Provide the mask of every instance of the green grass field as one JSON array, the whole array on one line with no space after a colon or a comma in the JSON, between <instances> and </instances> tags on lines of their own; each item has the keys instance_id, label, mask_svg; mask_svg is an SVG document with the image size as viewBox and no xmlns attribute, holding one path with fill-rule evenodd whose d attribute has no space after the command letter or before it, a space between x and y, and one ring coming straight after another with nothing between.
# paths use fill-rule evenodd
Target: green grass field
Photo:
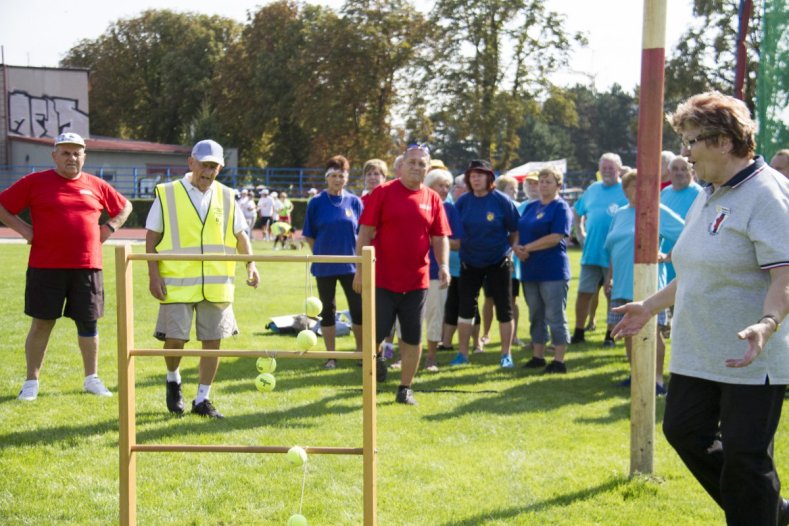
<instances>
[{"instance_id":1,"label":"green grass field","mask_svg":"<svg viewBox=\"0 0 789 526\"><path fill-rule=\"evenodd\" d=\"M419 374L415 386L419 406L407 407L393 403L396 375L379 388L378 429L378 508L380 525L647 525L723 523L723 515L683 466L657 430L654 476L629 478L629 390L616 386L628 373L621 342L615 350L600 347L604 331L598 329L587 344L570 348L567 376L546 376L525 369L499 370L497 335L485 354L473 356L473 366ZM22 313L27 246L0 244L0 267L5 269L0 320L0 525L106 525L118 523L118 418L114 250L105 246L106 317L101 321L100 374L116 396L105 400L82 393L82 368L72 321L63 319L55 328L41 378L39 400L23 404L15 399L24 377L24 342L30 321ZM342 362L335 371L324 371L316 360L279 360L276 391L262 395L254 389L254 359L224 359L210 397L228 418L212 422L190 415L178 419L169 415L164 404L164 365L161 357L137 359L137 430L139 443L361 446L361 372L354 362ZM283 524L298 509L301 492L301 470L290 466L283 455L148 453L138 456L138 524L145 525ZM299 312L306 294L304 264L260 264L264 283L257 291L240 286L236 295L236 313L242 333L224 347L242 349L294 349L295 338L272 335L263 327L271 316ZM314 454L310 459L302 511L312 525L357 525L362 521L362 458ZM160 347L151 335L158 305L148 293L145 263L135 262L135 338L137 347ZM183 359L184 395L188 403L196 392L196 358ZM781 424L775 443L780 472L786 470L787 423ZM522 299L521 339L529 336L526 310ZM352 337L338 339L338 349L352 350ZM439 353L440 365L448 363L452 353ZM604 327L604 309L599 309L597 327ZM514 356L522 364L526 353L518 349ZM665 400L659 400L657 417L660 421ZM574 304L575 279L571 286L570 306Z\"/></svg>"}]
</instances>

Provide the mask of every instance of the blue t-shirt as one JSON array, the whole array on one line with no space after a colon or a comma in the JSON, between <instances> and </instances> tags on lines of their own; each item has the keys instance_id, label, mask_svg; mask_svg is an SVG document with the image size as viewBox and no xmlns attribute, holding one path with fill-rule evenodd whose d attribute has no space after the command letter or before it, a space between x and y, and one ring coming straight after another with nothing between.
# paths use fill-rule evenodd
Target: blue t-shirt
<instances>
[{"instance_id":1,"label":"blue t-shirt","mask_svg":"<svg viewBox=\"0 0 789 526\"><path fill-rule=\"evenodd\" d=\"M635 230L636 210L628 205L618 210L614 217L604 245L613 266L613 284L611 294L611 299L633 300L633 276L635 253ZM661 203L659 211L659 235L663 238L676 242L684 226L683 219L667 207ZM665 270L664 268L659 268L658 275L658 291L667 285Z\"/></svg>"},{"instance_id":2,"label":"blue t-shirt","mask_svg":"<svg viewBox=\"0 0 789 526\"><path fill-rule=\"evenodd\" d=\"M513 257L513 270L512 274L513 278L519 281L523 280L522 279L522 272L520 259L516 257ZM520 203L515 202L519 215L519 222L526 208L533 200L527 200Z\"/></svg>"},{"instance_id":3,"label":"blue t-shirt","mask_svg":"<svg viewBox=\"0 0 789 526\"><path fill-rule=\"evenodd\" d=\"M449 237L451 239L461 239L463 232L459 214L452 203L444 200L444 207L449 225L451 229L452 233ZM429 274L431 280L437 280L439 269L437 260L436 260L432 246L430 247L429 254L430 265ZM458 276L459 274L459 263L458 265Z\"/></svg>"},{"instance_id":4,"label":"blue t-shirt","mask_svg":"<svg viewBox=\"0 0 789 526\"><path fill-rule=\"evenodd\" d=\"M581 263L585 265L595 265L603 267L608 267L608 256L604 247L605 241L613 216L620 207L627 205L628 201L622 189L621 182L611 186L607 186L598 181L589 186L575 204L575 210L579 217L586 216L585 226L586 230L586 238L583 249Z\"/></svg>"},{"instance_id":5,"label":"blue t-shirt","mask_svg":"<svg viewBox=\"0 0 789 526\"><path fill-rule=\"evenodd\" d=\"M558 198L545 205L538 200L529 203L520 219L518 227L519 239L518 244L523 245L551 234L561 234L563 237L559 244L550 248L529 253L529 257L521 263L521 281L535 282L540 281L552 281L569 280L571 276L569 259L567 253L567 238L570 234L572 223L572 211L564 199Z\"/></svg>"},{"instance_id":6,"label":"blue t-shirt","mask_svg":"<svg viewBox=\"0 0 789 526\"><path fill-rule=\"evenodd\" d=\"M515 205L508 196L497 190L494 190L482 197L475 196L472 192L468 192L460 197L455 205L460 215L464 234L461 240L460 257L462 262L473 267L480 268L498 263L511 252L511 246L509 240L509 233L517 231L519 215Z\"/></svg>"},{"instance_id":7,"label":"blue t-shirt","mask_svg":"<svg viewBox=\"0 0 789 526\"><path fill-rule=\"evenodd\" d=\"M662 190L660 199L662 203L680 216L684 220L693 202L702 190L701 186L692 181L687 188L679 191L674 190L671 185ZM668 283L674 279L676 275L672 263L660 263L666 270L666 278ZM674 243L663 238L660 245L660 251L663 253L668 253L673 249Z\"/></svg>"},{"instance_id":8,"label":"blue t-shirt","mask_svg":"<svg viewBox=\"0 0 789 526\"><path fill-rule=\"evenodd\" d=\"M360 199L352 193L343 190L341 196L330 195L325 190L311 199L308 204L303 229L303 236L314 239L313 254L318 255L356 255L355 251L359 220L362 210L362 204ZM312 263L311 268L312 274L317 277L335 276L355 273L355 265L351 263Z\"/></svg>"}]
</instances>

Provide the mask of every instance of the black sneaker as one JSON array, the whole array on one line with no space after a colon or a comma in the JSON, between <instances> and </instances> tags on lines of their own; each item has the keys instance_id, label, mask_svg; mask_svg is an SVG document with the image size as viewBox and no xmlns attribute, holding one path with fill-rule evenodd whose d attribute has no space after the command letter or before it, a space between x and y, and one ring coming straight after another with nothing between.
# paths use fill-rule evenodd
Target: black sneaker
<instances>
[{"instance_id":1,"label":"black sneaker","mask_svg":"<svg viewBox=\"0 0 789 526\"><path fill-rule=\"evenodd\" d=\"M779 503L778 522L778 526L789 526L789 502L787 499L781 498Z\"/></svg>"},{"instance_id":2,"label":"black sneaker","mask_svg":"<svg viewBox=\"0 0 789 526\"><path fill-rule=\"evenodd\" d=\"M454 350L452 346L453 345L444 346L446 345L440 344L437 346L437 350L440 351L452 351Z\"/></svg>"},{"instance_id":3,"label":"black sneaker","mask_svg":"<svg viewBox=\"0 0 789 526\"><path fill-rule=\"evenodd\" d=\"M527 368L532 369L545 367L547 361L543 358L533 357L527 362L523 365L523 368Z\"/></svg>"},{"instance_id":4,"label":"black sneaker","mask_svg":"<svg viewBox=\"0 0 789 526\"><path fill-rule=\"evenodd\" d=\"M386 381L387 377L387 366L385 362L380 358L376 360L376 378L378 383L382 383Z\"/></svg>"},{"instance_id":5,"label":"black sneaker","mask_svg":"<svg viewBox=\"0 0 789 526\"><path fill-rule=\"evenodd\" d=\"M399 403L409 405L417 405L416 401L413 394L413 390L409 387L399 386L396 396L396 402Z\"/></svg>"},{"instance_id":6,"label":"black sneaker","mask_svg":"<svg viewBox=\"0 0 789 526\"><path fill-rule=\"evenodd\" d=\"M222 414L218 412L209 399L205 399L199 404L195 404L194 400L192 403L192 408L191 412L200 416L221 419L225 418Z\"/></svg>"},{"instance_id":7,"label":"black sneaker","mask_svg":"<svg viewBox=\"0 0 789 526\"><path fill-rule=\"evenodd\" d=\"M166 402L168 410L172 413L181 414L184 412L184 403L182 395L181 384L174 381L166 381Z\"/></svg>"},{"instance_id":8,"label":"black sneaker","mask_svg":"<svg viewBox=\"0 0 789 526\"><path fill-rule=\"evenodd\" d=\"M570 342L572 344L577 344L584 343L586 342L585 338L584 329L575 329L575 330Z\"/></svg>"},{"instance_id":9,"label":"black sneaker","mask_svg":"<svg viewBox=\"0 0 789 526\"><path fill-rule=\"evenodd\" d=\"M611 338L605 338L603 342L603 347L612 348L616 346L616 341Z\"/></svg>"},{"instance_id":10,"label":"black sneaker","mask_svg":"<svg viewBox=\"0 0 789 526\"><path fill-rule=\"evenodd\" d=\"M553 361L545 367L544 373L549 374L566 374L567 370L565 363L560 361L553 360Z\"/></svg>"}]
</instances>

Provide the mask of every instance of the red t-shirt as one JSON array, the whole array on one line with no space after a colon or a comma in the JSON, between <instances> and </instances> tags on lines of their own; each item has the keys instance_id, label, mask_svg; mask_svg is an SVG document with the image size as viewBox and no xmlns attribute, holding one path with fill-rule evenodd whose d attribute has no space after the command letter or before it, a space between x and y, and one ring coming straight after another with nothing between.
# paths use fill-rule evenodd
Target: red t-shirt
<instances>
[{"instance_id":1,"label":"red t-shirt","mask_svg":"<svg viewBox=\"0 0 789 526\"><path fill-rule=\"evenodd\" d=\"M29 207L33 231L33 238L28 265L33 268L72 268L101 269L103 264L98 220L103 209L113 218L122 211L127 200L105 181L84 172L76 179L68 179L59 175L54 169L30 174L22 178L0 194L0 203L10 213L16 215Z\"/></svg>"},{"instance_id":2,"label":"red t-shirt","mask_svg":"<svg viewBox=\"0 0 789 526\"><path fill-rule=\"evenodd\" d=\"M425 186L416 191L408 189L398 178L382 184L367 196L360 224L376 228L374 243L376 250L376 286L399 293L429 288L429 263L428 254L431 243L431 236L448 236L451 232L440 197L437 193Z\"/></svg>"}]
</instances>

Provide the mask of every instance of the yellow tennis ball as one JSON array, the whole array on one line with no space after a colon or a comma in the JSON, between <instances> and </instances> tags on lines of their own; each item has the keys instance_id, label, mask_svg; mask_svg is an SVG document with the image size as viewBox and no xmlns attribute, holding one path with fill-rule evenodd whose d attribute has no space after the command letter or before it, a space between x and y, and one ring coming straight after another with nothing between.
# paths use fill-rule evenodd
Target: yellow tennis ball
<instances>
[{"instance_id":1,"label":"yellow tennis ball","mask_svg":"<svg viewBox=\"0 0 789 526\"><path fill-rule=\"evenodd\" d=\"M312 317L317 317L321 313L322 309L322 303L319 298L312 296L308 296L305 301L305 311L307 316Z\"/></svg>"},{"instance_id":2,"label":"yellow tennis ball","mask_svg":"<svg viewBox=\"0 0 789 526\"><path fill-rule=\"evenodd\" d=\"M294 446L288 450L287 454L287 458L290 463L296 466L301 466L307 462L308 458L306 451L302 447L298 446Z\"/></svg>"},{"instance_id":3,"label":"yellow tennis ball","mask_svg":"<svg viewBox=\"0 0 789 526\"><path fill-rule=\"evenodd\" d=\"M290 517L288 521L287 526L308 526L307 519L303 515L295 514Z\"/></svg>"},{"instance_id":4,"label":"yellow tennis ball","mask_svg":"<svg viewBox=\"0 0 789 526\"><path fill-rule=\"evenodd\" d=\"M259 373L271 373L275 372L277 366L276 359L272 357L259 357L256 362L256 368Z\"/></svg>"},{"instance_id":5,"label":"yellow tennis ball","mask_svg":"<svg viewBox=\"0 0 789 526\"><path fill-rule=\"evenodd\" d=\"M255 380L255 386L259 392L269 392L273 391L276 385L276 379L272 374L268 373L264 373L257 376Z\"/></svg>"},{"instance_id":6,"label":"yellow tennis ball","mask_svg":"<svg viewBox=\"0 0 789 526\"><path fill-rule=\"evenodd\" d=\"M306 329L301 331L300 331L297 337L297 346L301 349L306 351L314 347L317 343L317 336L312 330Z\"/></svg>"}]
</instances>

